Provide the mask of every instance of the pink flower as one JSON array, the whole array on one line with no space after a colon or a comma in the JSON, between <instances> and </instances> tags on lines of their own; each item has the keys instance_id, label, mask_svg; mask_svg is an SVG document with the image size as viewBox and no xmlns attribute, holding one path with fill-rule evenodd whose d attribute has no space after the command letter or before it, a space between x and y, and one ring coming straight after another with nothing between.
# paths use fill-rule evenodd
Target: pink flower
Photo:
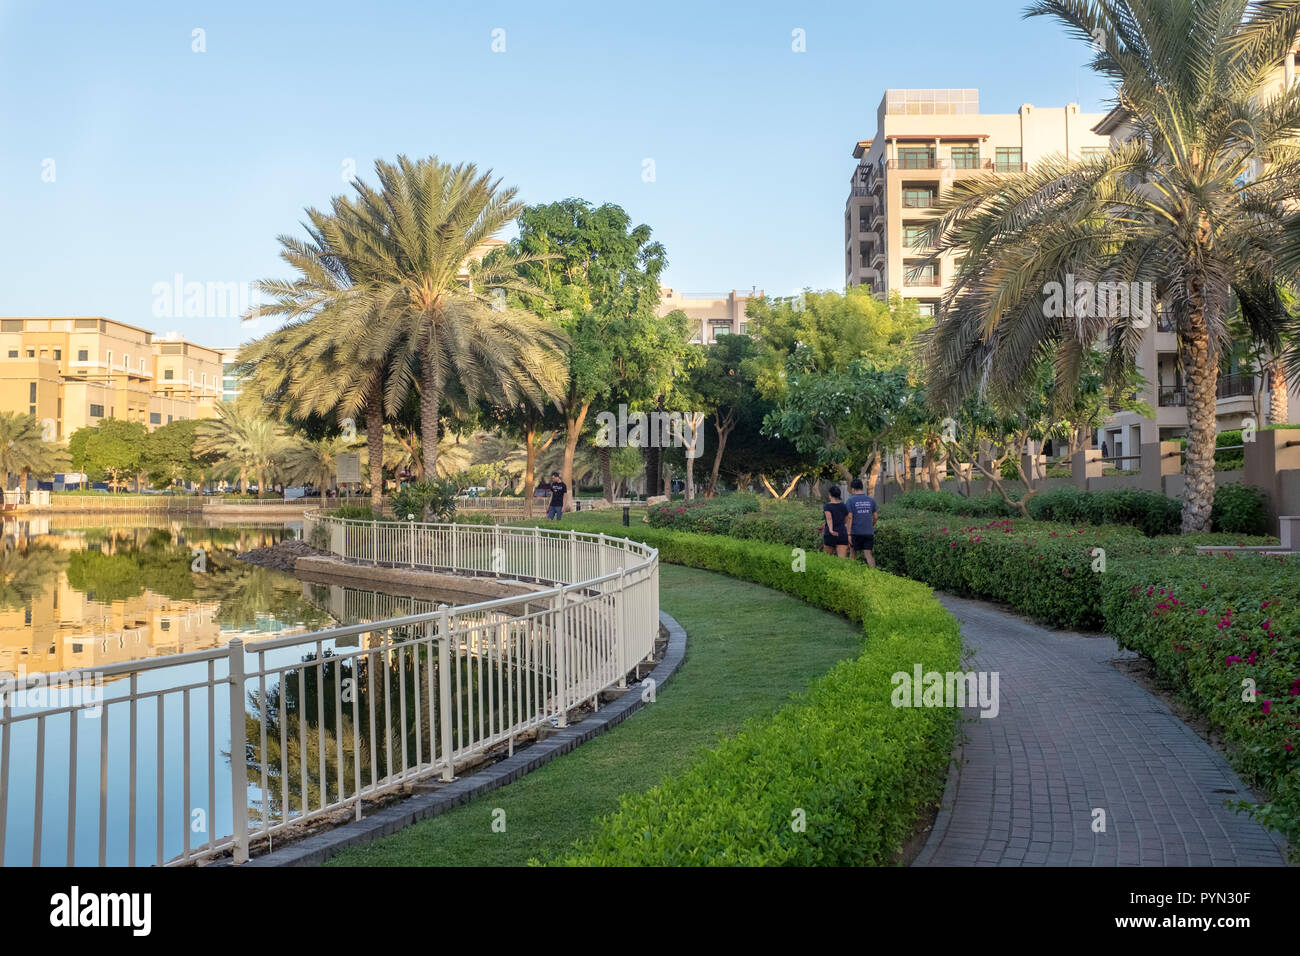
<instances>
[{"instance_id":1,"label":"pink flower","mask_svg":"<svg viewBox=\"0 0 1300 956\"><path fill-rule=\"evenodd\" d=\"M1271 710L1272 700L1264 700L1262 703L1262 713L1267 716Z\"/></svg>"},{"instance_id":2,"label":"pink flower","mask_svg":"<svg viewBox=\"0 0 1300 956\"><path fill-rule=\"evenodd\" d=\"M1230 667L1233 663L1237 662L1241 662L1244 660L1240 657L1236 656L1227 656L1225 659L1226 666Z\"/></svg>"},{"instance_id":3,"label":"pink flower","mask_svg":"<svg viewBox=\"0 0 1300 956\"><path fill-rule=\"evenodd\" d=\"M1204 608L1202 608L1197 611L1198 615L1204 615L1208 613L1208 609Z\"/></svg>"}]
</instances>

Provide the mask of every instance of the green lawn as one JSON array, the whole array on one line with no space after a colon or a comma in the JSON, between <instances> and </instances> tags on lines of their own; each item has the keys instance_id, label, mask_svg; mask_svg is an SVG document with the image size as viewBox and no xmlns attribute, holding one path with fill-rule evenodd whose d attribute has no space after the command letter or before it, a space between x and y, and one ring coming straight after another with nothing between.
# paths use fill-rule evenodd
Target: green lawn
<instances>
[{"instance_id":1,"label":"green lawn","mask_svg":"<svg viewBox=\"0 0 1300 956\"><path fill-rule=\"evenodd\" d=\"M344 852L328 864L343 866L466 865L524 865L533 856L544 859L593 832L593 820L616 809L619 794L648 789L669 774L683 770L695 754L738 730L746 719L772 713L841 659L857 656L861 649L859 629L847 620L771 590L713 573L664 564L661 568L661 605L688 631L687 659L657 700L612 730L514 783L437 818L421 822L383 840ZM493 810L505 810L505 832L493 832ZM585 520L571 524L614 533L613 528Z\"/></svg>"}]
</instances>

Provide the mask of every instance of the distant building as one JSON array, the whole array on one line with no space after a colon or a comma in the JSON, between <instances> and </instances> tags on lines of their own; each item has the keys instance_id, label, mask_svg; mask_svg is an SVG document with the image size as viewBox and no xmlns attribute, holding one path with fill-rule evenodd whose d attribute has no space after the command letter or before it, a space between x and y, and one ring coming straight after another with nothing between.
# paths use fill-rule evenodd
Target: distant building
<instances>
[{"instance_id":1,"label":"distant building","mask_svg":"<svg viewBox=\"0 0 1300 956\"><path fill-rule=\"evenodd\" d=\"M733 334L749 334L749 327L745 312L749 299L764 297L764 291L752 289L748 294L731 290L727 293L680 293L670 288L660 288L660 302L657 308L657 315L664 316L679 309L697 324L690 341L694 344L715 344L718 335Z\"/></svg>"},{"instance_id":2,"label":"distant building","mask_svg":"<svg viewBox=\"0 0 1300 956\"><path fill-rule=\"evenodd\" d=\"M1092 130L1104 115L1082 113L1076 103L1060 108L1039 108L1025 103L1013 114L980 114L977 89L890 90L886 91L878 107L876 136L857 142L851 154L860 162L852 174L844 221L846 286L865 285L880 296L897 291L902 297L917 300L923 313L932 314L950 285L957 269L957 257L949 252L931 262L925 227L934 219L933 208L954 181L978 176L1019 174L1052 153L1081 158L1108 147L1108 138Z\"/></svg>"},{"instance_id":3,"label":"distant building","mask_svg":"<svg viewBox=\"0 0 1300 956\"><path fill-rule=\"evenodd\" d=\"M240 377L233 371L238 359L239 347L215 349L221 358L222 370L222 385L220 399L224 404L233 405L237 399L240 391Z\"/></svg>"},{"instance_id":4,"label":"distant building","mask_svg":"<svg viewBox=\"0 0 1300 956\"><path fill-rule=\"evenodd\" d=\"M111 418L144 423L150 430L174 420L213 417L222 386L222 355L216 350L195 344L175 335L157 337L148 330L102 317L11 317L0 319L0 410L34 415L38 421L52 423L54 440L64 441L78 428Z\"/></svg>"}]
</instances>

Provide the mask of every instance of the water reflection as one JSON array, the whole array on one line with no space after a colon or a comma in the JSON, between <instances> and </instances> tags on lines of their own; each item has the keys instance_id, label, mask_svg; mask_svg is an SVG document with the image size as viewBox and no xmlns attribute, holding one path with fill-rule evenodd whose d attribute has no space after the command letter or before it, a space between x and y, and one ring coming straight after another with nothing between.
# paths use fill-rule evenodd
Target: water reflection
<instances>
[{"instance_id":1,"label":"water reflection","mask_svg":"<svg viewBox=\"0 0 1300 956\"><path fill-rule=\"evenodd\" d=\"M4 523L0 546L0 672L31 673L102 667L119 662L221 646L237 635L248 641L329 626L333 621L328 611L304 597L300 583L293 576L237 561L237 553L271 544L295 532L284 525L207 526L200 517L130 516L94 517L95 527L77 527L87 516L68 515Z\"/></svg>"}]
</instances>

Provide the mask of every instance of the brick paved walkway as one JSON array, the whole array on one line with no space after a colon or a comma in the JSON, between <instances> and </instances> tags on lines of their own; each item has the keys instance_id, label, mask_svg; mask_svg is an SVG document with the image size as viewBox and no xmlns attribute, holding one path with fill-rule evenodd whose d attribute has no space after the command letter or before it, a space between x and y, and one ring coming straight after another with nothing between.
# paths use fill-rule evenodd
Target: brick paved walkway
<instances>
[{"instance_id":1,"label":"brick paved walkway","mask_svg":"<svg viewBox=\"0 0 1300 956\"><path fill-rule=\"evenodd\" d=\"M976 709L967 710L961 763L951 771L935 827L914 866L984 865L1285 865L1281 838L1222 804L1225 799L1249 799L1249 794L1228 764L1159 700L1106 662L1135 655L1119 650L1112 639L1052 631L980 602L942 596L943 604L961 621L965 647L974 653L973 669L1000 672L1000 710L996 718L980 718ZM1106 832L1093 833L1093 808L1106 810Z\"/></svg>"}]
</instances>

